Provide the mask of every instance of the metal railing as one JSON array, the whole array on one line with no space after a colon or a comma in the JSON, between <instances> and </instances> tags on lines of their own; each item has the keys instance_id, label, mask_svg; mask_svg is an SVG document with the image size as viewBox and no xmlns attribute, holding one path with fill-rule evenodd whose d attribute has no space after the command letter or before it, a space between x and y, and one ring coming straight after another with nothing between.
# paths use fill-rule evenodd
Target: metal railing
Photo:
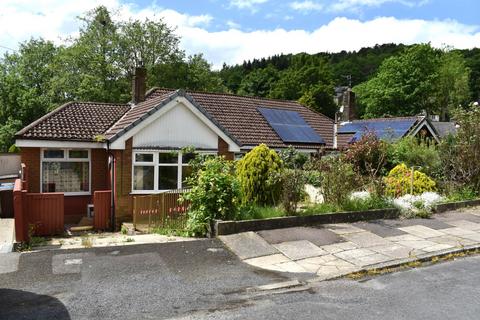
<instances>
[{"instance_id":1,"label":"metal railing","mask_svg":"<svg viewBox=\"0 0 480 320\"><path fill-rule=\"evenodd\" d=\"M135 229L146 232L151 232L155 229L182 230L186 228L187 218L188 220L187 213L190 203L187 201L180 203L179 198L187 190L183 189L173 190L157 194L133 197L133 223Z\"/></svg>"}]
</instances>

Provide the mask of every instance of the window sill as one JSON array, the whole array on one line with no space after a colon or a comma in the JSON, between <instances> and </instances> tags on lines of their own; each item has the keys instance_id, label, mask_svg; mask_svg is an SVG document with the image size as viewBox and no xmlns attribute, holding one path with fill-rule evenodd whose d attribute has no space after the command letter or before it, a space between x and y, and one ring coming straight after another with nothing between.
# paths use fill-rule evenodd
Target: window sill
<instances>
[{"instance_id":1,"label":"window sill","mask_svg":"<svg viewBox=\"0 0 480 320\"><path fill-rule=\"evenodd\" d=\"M92 194L89 192L41 192L46 194L53 193L63 193L65 197L76 196L89 196Z\"/></svg>"}]
</instances>

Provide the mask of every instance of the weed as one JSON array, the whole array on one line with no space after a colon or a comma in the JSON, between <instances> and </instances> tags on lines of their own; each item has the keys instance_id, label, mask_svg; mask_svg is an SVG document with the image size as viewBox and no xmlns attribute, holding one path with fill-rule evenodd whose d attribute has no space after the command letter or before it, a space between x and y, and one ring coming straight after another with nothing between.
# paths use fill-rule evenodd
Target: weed
<instances>
[{"instance_id":1,"label":"weed","mask_svg":"<svg viewBox=\"0 0 480 320\"><path fill-rule=\"evenodd\" d=\"M125 242L135 242L135 239L134 239L130 237L129 237L127 238L126 238Z\"/></svg>"},{"instance_id":2,"label":"weed","mask_svg":"<svg viewBox=\"0 0 480 320\"><path fill-rule=\"evenodd\" d=\"M86 236L82 236L82 238L81 242L82 246L86 248L90 248L93 247L93 239L91 239L88 235Z\"/></svg>"}]
</instances>

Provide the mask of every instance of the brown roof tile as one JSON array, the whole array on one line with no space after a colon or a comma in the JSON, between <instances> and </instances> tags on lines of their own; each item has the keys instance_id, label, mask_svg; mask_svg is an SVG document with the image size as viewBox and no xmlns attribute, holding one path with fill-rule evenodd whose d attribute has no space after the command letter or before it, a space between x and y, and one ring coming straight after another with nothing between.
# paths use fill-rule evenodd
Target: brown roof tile
<instances>
[{"instance_id":1,"label":"brown roof tile","mask_svg":"<svg viewBox=\"0 0 480 320\"><path fill-rule=\"evenodd\" d=\"M17 133L16 137L22 139L68 140L73 141L86 141L90 142L94 140L95 136L102 135L126 112L131 108L126 104L118 104L87 102L70 102L63 105L34 122Z\"/></svg>"}]
</instances>

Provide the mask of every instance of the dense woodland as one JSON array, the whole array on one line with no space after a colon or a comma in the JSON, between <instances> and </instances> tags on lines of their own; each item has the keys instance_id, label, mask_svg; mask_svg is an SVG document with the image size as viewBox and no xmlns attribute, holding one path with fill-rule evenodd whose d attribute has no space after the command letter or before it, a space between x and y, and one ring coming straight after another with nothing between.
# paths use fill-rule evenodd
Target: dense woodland
<instances>
[{"instance_id":1,"label":"dense woodland","mask_svg":"<svg viewBox=\"0 0 480 320\"><path fill-rule=\"evenodd\" d=\"M362 49L356 52L280 55L245 62L239 65L226 66L215 72L200 53L188 56L179 47L179 39L172 28L161 21L141 20L120 21L104 7L98 7L79 18L83 23L76 38L66 39L61 46L43 39L32 39L20 45L18 51L10 51L0 59L0 150L7 151L12 146L14 133L24 126L64 103L73 100L115 102L129 102L133 71L136 66L143 65L147 68L147 87L156 86L204 91L225 92L298 101L333 118L337 107L333 100L335 86L351 85L357 93L360 115L364 117L373 117L417 114L425 111L438 114L447 120L452 109L479 99L480 89L480 49L456 50L450 48L436 49L427 44L410 46L388 44Z\"/></svg>"}]
</instances>

